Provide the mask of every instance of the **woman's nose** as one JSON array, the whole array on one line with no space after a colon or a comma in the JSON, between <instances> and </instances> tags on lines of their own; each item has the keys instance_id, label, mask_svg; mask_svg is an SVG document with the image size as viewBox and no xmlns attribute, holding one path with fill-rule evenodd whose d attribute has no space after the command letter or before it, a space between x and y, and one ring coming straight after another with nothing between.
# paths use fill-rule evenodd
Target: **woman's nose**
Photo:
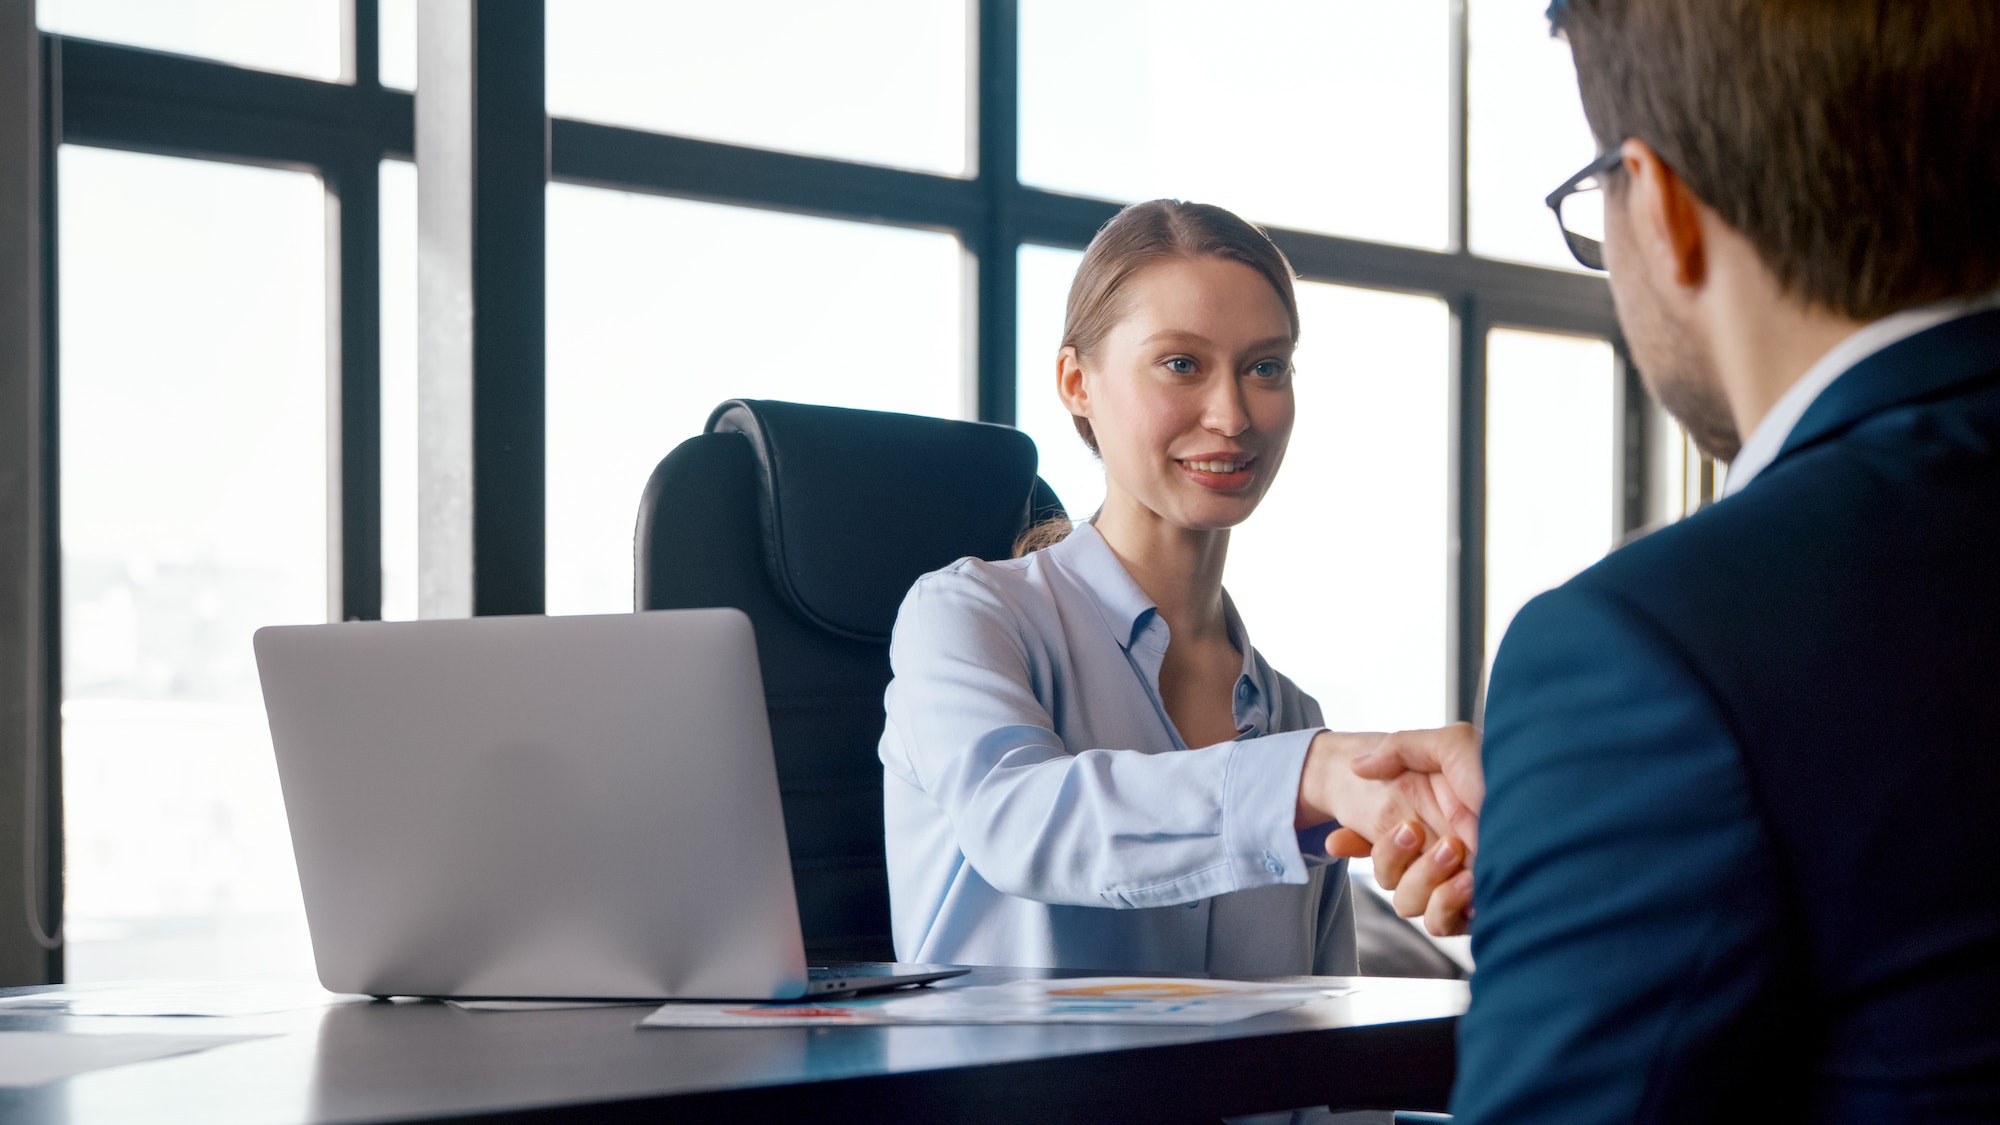
<instances>
[{"instance_id":1,"label":"woman's nose","mask_svg":"<svg viewBox=\"0 0 2000 1125\"><path fill-rule=\"evenodd\" d=\"M1242 390L1237 380L1230 378L1217 379L1205 398L1203 423L1205 427L1223 436L1234 437L1249 428L1250 421Z\"/></svg>"}]
</instances>

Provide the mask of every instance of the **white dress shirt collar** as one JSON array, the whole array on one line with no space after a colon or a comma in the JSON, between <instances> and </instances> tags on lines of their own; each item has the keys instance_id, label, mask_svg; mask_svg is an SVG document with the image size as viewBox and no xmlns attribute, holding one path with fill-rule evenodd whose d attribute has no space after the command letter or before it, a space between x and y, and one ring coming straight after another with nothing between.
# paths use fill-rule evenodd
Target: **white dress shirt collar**
<instances>
[{"instance_id":1,"label":"white dress shirt collar","mask_svg":"<svg viewBox=\"0 0 2000 1125\"><path fill-rule=\"evenodd\" d=\"M1863 326L1825 353L1775 403L1744 442L1737 458L1729 466L1724 495L1732 495L1744 488L1776 458L1796 425L1819 395L1841 375L1866 358L1906 338L1959 317L2000 306L2000 290L1977 298L1948 300L1903 310Z\"/></svg>"}]
</instances>

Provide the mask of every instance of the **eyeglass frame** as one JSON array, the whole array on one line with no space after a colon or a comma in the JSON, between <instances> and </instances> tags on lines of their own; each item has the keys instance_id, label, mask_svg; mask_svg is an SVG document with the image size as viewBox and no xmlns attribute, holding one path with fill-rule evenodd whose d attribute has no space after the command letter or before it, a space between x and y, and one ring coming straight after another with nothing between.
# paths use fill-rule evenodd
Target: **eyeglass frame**
<instances>
[{"instance_id":1,"label":"eyeglass frame","mask_svg":"<svg viewBox=\"0 0 2000 1125\"><path fill-rule=\"evenodd\" d=\"M1574 233L1563 222L1561 206L1569 197L1584 190L1599 190L1605 186L1601 183L1590 189L1581 186L1587 179L1601 178L1622 165L1624 155L1622 145L1611 148L1569 178L1545 198L1545 203L1553 212L1566 244L1577 261L1588 269L1604 271L1602 241Z\"/></svg>"}]
</instances>

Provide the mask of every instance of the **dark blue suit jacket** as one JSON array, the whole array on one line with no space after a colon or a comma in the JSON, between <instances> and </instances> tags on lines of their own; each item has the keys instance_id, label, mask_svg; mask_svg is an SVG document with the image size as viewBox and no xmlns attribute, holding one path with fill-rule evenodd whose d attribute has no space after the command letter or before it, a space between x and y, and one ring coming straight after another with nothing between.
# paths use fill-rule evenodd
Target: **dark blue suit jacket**
<instances>
[{"instance_id":1,"label":"dark blue suit jacket","mask_svg":"<svg viewBox=\"0 0 2000 1125\"><path fill-rule=\"evenodd\" d=\"M1629 545L1521 611L1503 640L1491 680L1484 756L1489 787L1476 864L1473 1001L1460 1029L1459 1122L1805 1121L1867 1123L2000 1121L2000 311L1954 320L1881 350L1837 378L1808 409L1775 461L1737 495Z\"/></svg>"}]
</instances>

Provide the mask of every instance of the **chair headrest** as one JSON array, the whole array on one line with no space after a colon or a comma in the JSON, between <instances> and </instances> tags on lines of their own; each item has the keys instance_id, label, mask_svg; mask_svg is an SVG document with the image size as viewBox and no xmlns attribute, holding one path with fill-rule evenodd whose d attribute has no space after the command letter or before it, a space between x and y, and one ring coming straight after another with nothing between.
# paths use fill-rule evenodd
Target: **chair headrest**
<instances>
[{"instance_id":1,"label":"chair headrest","mask_svg":"<svg viewBox=\"0 0 2000 1125\"><path fill-rule=\"evenodd\" d=\"M1010 427L920 416L759 400L730 400L717 407L707 422L708 433L743 433L753 448L757 469L766 560L774 585L793 610L820 627L856 640L887 641L900 603L917 577L966 555L1005 559L1028 520L1036 482L1037 454L1031 439Z\"/></svg>"}]
</instances>

